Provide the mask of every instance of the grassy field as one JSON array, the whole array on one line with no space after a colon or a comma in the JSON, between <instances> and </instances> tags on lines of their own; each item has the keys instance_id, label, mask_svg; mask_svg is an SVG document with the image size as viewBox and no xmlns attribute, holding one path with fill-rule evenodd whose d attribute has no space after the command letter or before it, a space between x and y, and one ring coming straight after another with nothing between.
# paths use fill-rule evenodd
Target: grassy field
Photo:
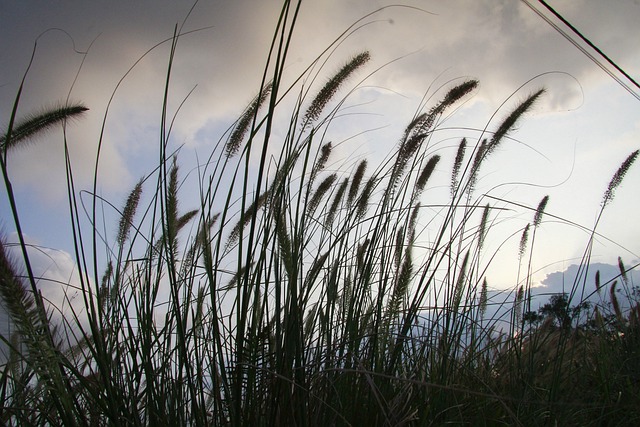
<instances>
[{"instance_id":1,"label":"grassy field","mask_svg":"<svg viewBox=\"0 0 640 427\"><path fill-rule=\"evenodd\" d=\"M178 155L169 150L173 117L167 109L172 59L180 33L171 39L158 165L140 180L118 211L118 224L100 224L100 212L112 205L96 195L100 180L97 171L87 220L80 204L68 162L69 215L72 221L84 311L68 313L62 322L55 323L32 269L7 169L12 151L40 132L82 116L87 107L70 103L28 117L20 113L20 86L9 126L0 140L2 170L8 201L21 250L0 243L0 295L14 327L2 340L11 353L0 369L0 422L4 425L313 425L637 425L640 421L640 308L637 290L627 276L630 269L620 260L620 274L615 282L595 284L603 302L589 305L578 278L567 295L556 296L536 312L531 306L531 256L549 198L531 201L529 225L513 228L513 238L520 240L520 251L512 255L521 272L513 297L504 303L491 298L486 272L494 257L484 249L501 209L475 187L493 153L508 143L509 135L544 93L543 88L504 108L504 121L475 139L460 138L456 152L441 152L433 139L442 119L479 88L476 80L462 80L440 89L430 103L412 117L381 164L332 158L331 136L335 118L367 67L370 52L357 53L327 80L321 66L332 46L291 87L283 84L290 39L298 10L286 1L258 93L198 168L199 209L185 211L180 201L183 168ZM637 150L622 161L605 190L590 243L617 188L639 154ZM434 186L447 186L448 196L438 201L424 196ZM435 171L450 171L448 182L433 182ZM580 269L589 269L591 242L580 263ZM616 289L623 289L628 305L621 304ZM500 318L488 306L502 304ZM85 233L85 220L94 225Z\"/></svg>"}]
</instances>

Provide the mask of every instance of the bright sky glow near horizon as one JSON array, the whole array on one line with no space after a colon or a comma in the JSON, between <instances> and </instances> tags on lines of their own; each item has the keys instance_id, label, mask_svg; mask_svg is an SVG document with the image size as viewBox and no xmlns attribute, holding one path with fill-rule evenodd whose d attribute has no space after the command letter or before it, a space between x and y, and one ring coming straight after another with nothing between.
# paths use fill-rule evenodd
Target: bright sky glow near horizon
<instances>
[{"instance_id":1,"label":"bright sky glow near horizon","mask_svg":"<svg viewBox=\"0 0 640 427\"><path fill-rule=\"evenodd\" d=\"M359 114L346 116L333 125L346 136L359 135L338 146L334 159L339 166L342 159L380 156L394 147L425 94L436 101L452 83L464 78L477 78L481 86L440 127L454 129L436 135L444 161L438 178L446 186L459 137L474 134L458 127L482 129L504 100L508 101L488 127L492 130L521 99L542 86L548 91L508 141L485 167L478 189L534 208L545 194L551 196L546 212L588 227L593 225L605 189L615 171L629 154L640 147L640 102L519 0L411 1L373 13L361 23L366 24L338 46L316 83L316 89L351 56L368 49L373 59L350 85L382 66L351 95L348 105ZM65 100L67 95L91 108L86 117L70 125L68 131L77 189L90 190L99 131L110 95L129 68L158 42L170 38L193 4L189 1L16 1L0 0L0 125L7 125L14 99L36 41L38 45L19 108L18 117ZM194 168L196 156L203 159L257 91L281 1L239 1L200 0L187 20L184 31L202 29L180 39L170 89L172 111L194 89L179 113L173 133L173 148L184 144L180 157L183 174ZM152 170L158 156L159 126L169 45L165 43L143 58L119 87L109 113L101 161L100 194L119 207L137 181ZM61 130L57 129L26 148L10 154L9 168L25 232L32 242L62 251L48 271L62 281L71 268L71 246ZM550 4L635 79L640 81L640 1L550 0ZM286 77L292 82L337 36L358 19L393 1L303 1ZM640 163L629 171L598 231L616 244L600 239L593 252L594 261L614 264L619 255L631 266L640 256L640 197ZM546 217L537 236L534 263L537 281L578 261L588 240L585 232ZM514 267L494 270L488 281L497 288L513 287ZM6 235L14 230L4 188L0 202L1 226ZM523 227L534 217L532 213L504 217L508 231ZM513 261L519 236L503 248ZM528 80L535 79L508 100L509 96ZM362 130L381 129L358 135Z\"/></svg>"}]
</instances>

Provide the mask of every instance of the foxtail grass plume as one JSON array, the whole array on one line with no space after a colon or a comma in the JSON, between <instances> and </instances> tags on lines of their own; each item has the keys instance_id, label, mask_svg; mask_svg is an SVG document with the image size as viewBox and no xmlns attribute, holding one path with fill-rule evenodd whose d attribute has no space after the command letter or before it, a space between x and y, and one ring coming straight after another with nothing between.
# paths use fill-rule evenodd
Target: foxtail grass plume
<instances>
[{"instance_id":1,"label":"foxtail grass plume","mask_svg":"<svg viewBox=\"0 0 640 427\"><path fill-rule=\"evenodd\" d=\"M502 140L514 127L520 118L533 106L535 102L546 90L540 89L529 96L512 111L501 124L495 132L490 141L484 140L478 145L469 175L468 184L466 190L470 193L474 191L479 170L482 163L485 159L496 150Z\"/></svg>"},{"instance_id":2,"label":"foxtail grass plume","mask_svg":"<svg viewBox=\"0 0 640 427\"><path fill-rule=\"evenodd\" d=\"M618 265L620 273L620 276L622 280L623 285L627 287L629 286L629 279L626 268L621 257L618 257Z\"/></svg>"},{"instance_id":3,"label":"foxtail grass plume","mask_svg":"<svg viewBox=\"0 0 640 427\"><path fill-rule=\"evenodd\" d=\"M451 186L451 194L453 198L458 186L458 179L464 157L465 152L467 143L466 138L463 138L460 143L457 150L452 171Z\"/></svg>"},{"instance_id":4,"label":"foxtail grass plume","mask_svg":"<svg viewBox=\"0 0 640 427\"><path fill-rule=\"evenodd\" d=\"M283 213L275 223L277 242L280 250L281 258L288 276L290 280L294 280L294 276L296 261L293 256L293 248L290 236L287 230L287 220Z\"/></svg>"},{"instance_id":5,"label":"foxtail grass plume","mask_svg":"<svg viewBox=\"0 0 640 427\"><path fill-rule=\"evenodd\" d=\"M478 86L478 80L469 80L451 89L440 102L427 113L423 113L410 122L405 131L400 143L394 165L390 174L389 188L393 189L404 172L409 161L421 146L424 140L428 137L437 118L449 107Z\"/></svg>"},{"instance_id":6,"label":"foxtail grass plume","mask_svg":"<svg viewBox=\"0 0 640 427\"><path fill-rule=\"evenodd\" d=\"M259 109L267 98L272 89L272 84L267 84L248 106L236 124L225 146L225 152L227 157L231 157L237 153Z\"/></svg>"},{"instance_id":7,"label":"foxtail grass plume","mask_svg":"<svg viewBox=\"0 0 640 427\"><path fill-rule=\"evenodd\" d=\"M228 291L237 287L240 282L240 278L244 277L247 267L246 265L241 267L240 268L233 276L229 281L226 286L220 288L219 291Z\"/></svg>"},{"instance_id":8,"label":"foxtail grass plume","mask_svg":"<svg viewBox=\"0 0 640 427\"><path fill-rule=\"evenodd\" d=\"M615 191L622 181L624 177L638 156L640 150L636 150L628 156L625 160L621 165L612 178L605 192L603 199L602 205L603 207L613 200L615 193Z\"/></svg>"},{"instance_id":9,"label":"foxtail grass plume","mask_svg":"<svg viewBox=\"0 0 640 427\"><path fill-rule=\"evenodd\" d=\"M122 246L128 237L131 228L133 224L133 218L135 215L140 198L141 197L143 180L141 179L135 186L129 195L125 204L119 224L116 240L119 246Z\"/></svg>"},{"instance_id":10,"label":"foxtail grass plume","mask_svg":"<svg viewBox=\"0 0 640 427\"><path fill-rule=\"evenodd\" d=\"M422 145L422 143L428 135L427 133L419 133L411 136L408 140L403 142L398 150L397 157L390 175L390 179L389 188L393 189L406 169L409 161Z\"/></svg>"},{"instance_id":11,"label":"foxtail grass plume","mask_svg":"<svg viewBox=\"0 0 640 427\"><path fill-rule=\"evenodd\" d=\"M402 257L404 246L405 230L403 226L399 226L398 231L397 229L396 235L394 253L394 260L396 269L398 269L402 260Z\"/></svg>"},{"instance_id":12,"label":"foxtail grass plume","mask_svg":"<svg viewBox=\"0 0 640 427\"><path fill-rule=\"evenodd\" d=\"M488 229L487 228L488 218L490 210L490 205L486 204L483 210L481 220L478 231L478 250L482 249Z\"/></svg>"},{"instance_id":13,"label":"foxtail grass plume","mask_svg":"<svg viewBox=\"0 0 640 427\"><path fill-rule=\"evenodd\" d=\"M440 102L426 113L420 115L410 122L405 131L405 135L403 141L410 139L410 135L414 135L425 133L430 131L438 116L444 112L449 107L476 88L480 83L476 80L468 80L450 89Z\"/></svg>"},{"instance_id":14,"label":"foxtail grass plume","mask_svg":"<svg viewBox=\"0 0 640 427\"><path fill-rule=\"evenodd\" d=\"M303 117L303 122L305 125L318 119L325 107L333 97L340 87L357 69L361 67L371 59L368 50L357 55L346 64L326 83L313 100Z\"/></svg>"},{"instance_id":15,"label":"foxtail grass plume","mask_svg":"<svg viewBox=\"0 0 640 427\"><path fill-rule=\"evenodd\" d=\"M549 195L547 195L543 197L543 198L539 203L534 216L533 225L534 227L538 227L540 225L542 218L543 214L549 199Z\"/></svg>"},{"instance_id":16,"label":"foxtail grass plume","mask_svg":"<svg viewBox=\"0 0 640 427\"><path fill-rule=\"evenodd\" d=\"M226 247L228 248L234 245L238 240L240 236L241 232L251 221L257 214L257 213L266 203L268 200L269 194L268 190L259 196L256 202L251 204L245 211L242 215L241 218L231 231L227 240Z\"/></svg>"},{"instance_id":17,"label":"foxtail grass plume","mask_svg":"<svg viewBox=\"0 0 640 427\"><path fill-rule=\"evenodd\" d=\"M467 250L464 257L459 271L454 290L454 306L456 309L460 306L465 286L464 286L467 276L467 267L471 251Z\"/></svg>"},{"instance_id":18,"label":"foxtail grass plume","mask_svg":"<svg viewBox=\"0 0 640 427\"><path fill-rule=\"evenodd\" d=\"M621 308L616 293L617 281L614 281L611 286L610 289L610 298L617 320L621 321L623 318Z\"/></svg>"},{"instance_id":19,"label":"foxtail grass plume","mask_svg":"<svg viewBox=\"0 0 640 427\"><path fill-rule=\"evenodd\" d=\"M516 125L519 119L533 106L536 101L545 91L544 89L540 89L529 96L521 103L508 115L495 132L491 140L486 154L489 155L495 150L501 141Z\"/></svg>"},{"instance_id":20,"label":"foxtail grass plume","mask_svg":"<svg viewBox=\"0 0 640 427\"><path fill-rule=\"evenodd\" d=\"M18 272L16 264L7 251L4 239L0 237L0 294L3 304L11 319L18 328L21 334L26 337L33 337L38 335L40 318L33 293L27 290L21 276Z\"/></svg>"},{"instance_id":21,"label":"foxtail grass plume","mask_svg":"<svg viewBox=\"0 0 640 427\"><path fill-rule=\"evenodd\" d=\"M316 279L320 273L321 270L328 258L331 253L332 252L328 251L314 259L313 263L308 272L305 278L305 283L309 285L315 283Z\"/></svg>"},{"instance_id":22,"label":"foxtail grass plume","mask_svg":"<svg viewBox=\"0 0 640 427\"><path fill-rule=\"evenodd\" d=\"M356 261L358 269L359 270L361 270L365 265L365 256L368 248L371 241L370 239L366 239L363 243L359 244L358 247L356 251Z\"/></svg>"},{"instance_id":23,"label":"foxtail grass plume","mask_svg":"<svg viewBox=\"0 0 640 427\"><path fill-rule=\"evenodd\" d=\"M101 284L98 293L98 297L97 299L103 310L106 308L106 303L108 302L109 296L110 285L112 277L113 271L113 262L109 261L106 268L101 280Z\"/></svg>"},{"instance_id":24,"label":"foxtail grass plume","mask_svg":"<svg viewBox=\"0 0 640 427\"><path fill-rule=\"evenodd\" d=\"M531 223L528 223L524 229L522 233L520 241L519 246L518 256L520 260L523 258L528 240L529 232Z\"/></svg>"},{"instance_id":25,"label":"foxtail grass plume","mask_svg":"<svg viewBox=\"0 0 640 427\"><path fill-rule=\"evenodd\" d=\"M479 299L479 308L480 318L482 319L486 313L488 302L488 286L486 276L483 280Z\"/></svg>"},{"instance_id":26,"label":"foxtail grass plume","mask_svg":"<svg viewBox=\"0 0 640 427\"><path fill-rule=\"evenodd\" d=\"M176 226L177 231L179 231L187 224L199 213L199 209L194 209L190 211L189 211L182 215L178 218L176 223L177 227Z\"/></svg>"},{"instance_id":27,"label":"foxtail grass plume","mask_svg":"<svg viewBox=\"0 0 640 427\"><path fill-rule=\"evenodd\" d=\"M522 318L522 310L524 299L525 291L523 286L521 285L518 289L516 297L514 311L515 309L515 316L517 320L517 323L521 323L520 322Z\"/></svg>"},{"instance_id":28,"label":"foxtail grass plume","mask_svg":"<svg viewBox=\"0 0 640 427\"><path fill-rule=\"evenodd\" d=\"M414 268L412 257L413 243L415 239L415 235L412 232L408 237L408 243L404 252L403 261L397 276L397 279L394 285L393 291L388 308L388 316L389 320L398 315L400 310L400 305L408 293Z\"/></svg>"},{"instance_id":29,"label":"foxtail grass plume","mask_svg":"<svg viewBox=\"0 0 640 427\"><path fill-rule=\"evenodd\" d=\"M466 191L470 194L474 191L477 180L480 167L484 159L486 154L487 148L489 144L487 139L483 139L477 146L473 162L470 171L467 184Z\"/></svg>"},{"instance_id":30,"label":"foxtail grass plume","mask_svg":"<svg viewBox=\"0 0 640 427\"><path fill-rule=\"evenodd\" d=\"M415 233L418 215L420 211L421 206L420 203L416 203L413 208L412 211L409 221L409 234L413 234Z\"/></svg>"},{"instance_id":31,"label":"foxtail grass plume","mask_svg":"<svg viewBox=\"0 0 640 427\"><path fill-rule=\"evenodd\" d=\"M440 155L435 154L427 162L427 163L418 177L416 181L416 192L422 192L432 174L441 158Z\"/></svg>"},{"instance_id":32,"label":"foxtail grass plume","mask_svg":"<svg viewBox=\"0 0 640 427\"><path fill-rule=\"evenodd\" d=\"M369 201L373 191L376 181L372 176L367 182L364 187L359 197L356 209L356 218L360 218L366 213L368 206Z\"/></svg>"},{"instance_id":33,"label":"foxtail grass plume","mask_svg":"<svg viewBox=\"0 0 640 427\"><path fill-rule=\"evenodd\" d=\"M361 161L358 165L354 174L349 191L347 201L349 206L351 206L356 197L358 193L359 187L362 180L367 167L367 159Z\"/></svg>"},{"instance_id":34,"label":"foxtail grass plume","mask_svg":"<svg viewBox=\"0 0 640 427\"><path fill-rule=\"evenodd\" d=\"M0 148L5 149L15 148L20 144L28 140L32 137L48 130L60 123L64 123L67 120L81 117L89 109L81 104L71 105L59 106L44 110L44 111L27 116L14 125L13 127L0 137Z\"/></svg>"},{"instance_id":35,"label":"foxtail grass plume","mask_svg":"<svg viewBox=\"0 0 640 427\"><path fill-rule=\"evenodd\" d=\"M220 216L220 213L216 213L209 219L201 224L201 227L197 235L196 242L194 242L195 245L202 246L208 244L209 240L209 232L213 227L217 221Z\"/></svg>"},{"instance_id":36,"label":"foxtail grass plume","mask_svg":"<svg viewBox=\"0 0 640 427\"><path fill-rule=\"evenodd\" d=\"M307 205L307 213L313 213L316 209L320 203L324 196L329 190L337 179L337 174L333 173L320 182L315 192L311 198Z\"/></svg>"},{"instance_id":37,"label":"foxtail grass plume","mask_svg":"<svg viewBox=\"0 0 640 427\"><path fill-rule=\"evenodd\" d=\"M326 216L325 223L329 227L332 225L336 215L341 202L342 201L347 188L349 182L349 178L344 178L334 195L333 199Z\"/></svg>"},{"instance_id":38,"label":"foxtail grass plume","mask_svg":"<svg viewBox=\"0 0 640 427\"><path fill-rule=\"evenodd\" d=\"M178 206L178 171L177 158L174 156L172 161L172 165L169 174L169 181L167 190L166 205L166 214L167 226L169 241L173 241L177 234Z\"/></svg>"},{"instance_id":39,"label":"foxtail grass plume","mask_svg":"<svg viewBox=\"0 0 640 427\"><path fill-rule=\"evenodd\" d=\"M311 176L308 182L313 182L318 173L324 169L332 151L332 144L333 143L329 142L321 146L320 155L314 165L312 171Z\"/></svg>"}]
</instances>

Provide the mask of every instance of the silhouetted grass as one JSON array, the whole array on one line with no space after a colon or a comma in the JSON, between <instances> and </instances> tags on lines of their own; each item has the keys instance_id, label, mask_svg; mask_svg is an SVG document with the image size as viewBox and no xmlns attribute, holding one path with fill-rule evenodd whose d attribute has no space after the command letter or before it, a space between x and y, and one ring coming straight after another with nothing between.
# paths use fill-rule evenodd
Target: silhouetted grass
<instances>
[{"instance_id":1,"label":"silhouetted grass","mask_svg":"<svg viewBox=\"0 0 640 427\"><path fill-rule=\"evenodd\" d=\"M200 207L185 211L181 203L181 171L178 158L167 151L171 122L164 97L160 164L132 189L113 228L113 240L98 238L98 196L93 196L93 235L84 236L71 171L69 177L69 205L86 319L73 311L58 328L52 325L32 274L17 270L29 265L25 242L20 241L23 259L11 262L3 242L0 246L0 293L17 331L15 336L1 338L12 352L0 375L0 420L7 425L319 425L634 425L640 418L639 304L626 313L613 301L613 313L604 306L590 312L589 328L574 319L557 326L552 315L535 324L521 321L530 311L531 257L549 199L531 204L532 222L512 232L522 243L512 262L522 264L514 299L503 303L510 321L487 316L490 280L484 274L494 254L482 255L500 210L474 191L483 166L544 91L539 89L515 105L493 132L475 139L462 138L456 152L435 148L432 140L443 116L478 89L478 82L470 79L445 89L431 108L412 117L386 161L376 167L364 159L352 168L332 156L331 134L334 118L344 100L338 94L369 60L369 52L358 54L309 99L299 84L283 87L287 50L298 7L285 1L259 93L215 147L208 162L199 169ZM23 132L13 118L2 140L4 180L10 204L15 204L5 164L13 133L28 139L54 122L42 119ZM612 201L615 190L637 156L635 151L621 166L604 193L602 210ZM443 184L452 187L447 200L429 200L429 189ZM47 112L43 116L73 115L83 106ZM173 39L166 84L168 90L178 31ZM434 183L435 171L449 171L450 179ZM281 101L288 94L296 99L289 111ZM274 137L273 127L283 125L287 130L281 138ZM586 268L591 260L587 250L581 264ZM14 208L14 219L19 236L19 215ZM621 264L621 281L628 270Z\"/></svg>"}]
</instances>

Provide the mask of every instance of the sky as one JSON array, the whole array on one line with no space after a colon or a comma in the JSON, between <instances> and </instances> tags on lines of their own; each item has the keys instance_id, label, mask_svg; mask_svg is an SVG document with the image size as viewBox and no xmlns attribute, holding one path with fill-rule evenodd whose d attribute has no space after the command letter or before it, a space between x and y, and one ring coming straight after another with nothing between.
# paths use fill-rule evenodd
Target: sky
<instances>
[{"instance_id":1,"label":"sky","mask_svg":"<svg viewBox=\"0 0 640 427\"><path fill-rule=\"evenodd\" d=\"M515 139L497 153L485 167L478 189L534 208L543 196L549 194L548 214L591 228L608 182L623 160L640 146L640 102L520 0L403 1L400 6L386 0L322 0L303 2L285 77L292 81L331 43L355 21L379 9L360 22L364 25L339 44L318 79L327 78L353 55L368 49L373 57L362 76L377 70L349 100L362 114L338 124L346 135L359 135L338 147L334 156L376 156L393 148L425 96L442 96L446 87L465 78L479 79L480 86L443 125L438 134L443 156L451 163L460 136L467 135L459 127L484 129L494 113L493 126L530 93L543 86L548 91L511 136ZM70 99L83 102L91 111L67 130L77 189L91 189L97 144L110 97L115 93L108 111L101 157L99 193L119 207L138 180L152 169L158 154L159 126L169 47L167 42L147 53L152 47L172 36L176 24L183 23L194 3L190 1L61 0L48 2L0 0L0 127L8 123L15 96L37 41L34 59L26 80L17 116ZM186 165L204 156L257 92L281 1L275 0L200 0L186 20L183 31L194 31L180 40L172 73L170 109L175 111L188 94L174 125L172 146L183 146L180 159ZM39 269L62 282L74 272L67 203L61 130L55 130L19 151L10 154L9 169L27 241L40 246ZM553 7L636 80L640 80L640 1L548 0ZM603 218L593 253L594 262L614 264L620 255L628 266L639 260L640 163L630 170ZM583 230L547 216L537 234L533 262L536 280L541 286L547 275L563 271L580 260L589 236ZM504 263L492 271L491 285L496 288L513 287L515 265ZM4 188L0 192L0 227L10 239L14 230ZM532 220L532 213L520 210L505 214L506 230L520 229ZM513 258L518 242L516 237L502 248ZM443 166L440 177L447 183L450 166ZM363 129L379 129L360 135ZM503 242L494 241L493 251Z\"/></svg>"}]
</instances>

